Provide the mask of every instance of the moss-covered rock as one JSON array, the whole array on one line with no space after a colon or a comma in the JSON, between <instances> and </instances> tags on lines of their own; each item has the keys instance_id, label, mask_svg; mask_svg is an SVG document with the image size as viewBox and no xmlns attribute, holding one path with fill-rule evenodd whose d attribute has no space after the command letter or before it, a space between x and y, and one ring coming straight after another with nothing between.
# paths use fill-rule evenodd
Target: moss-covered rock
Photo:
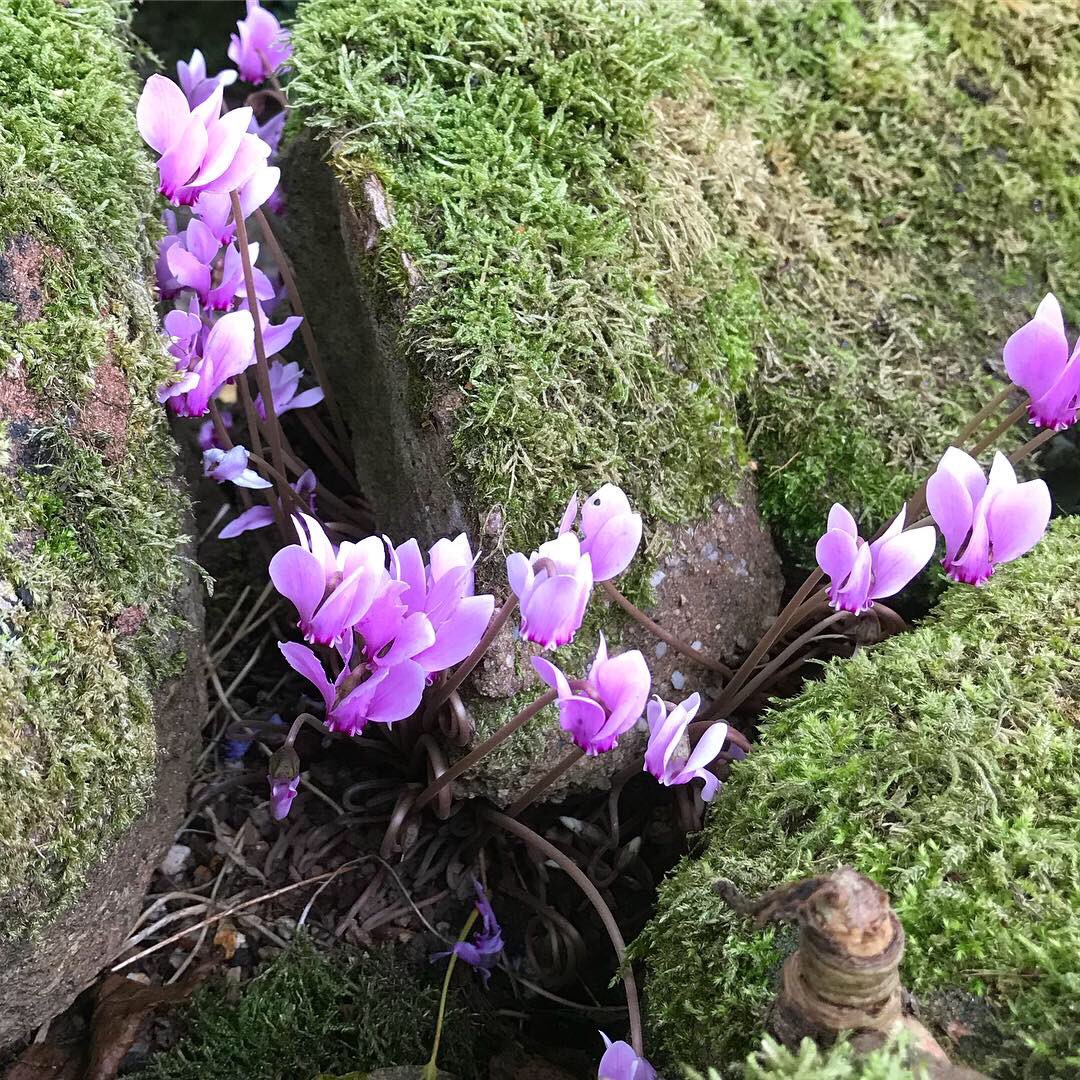
<instances>
[{"instance_id":1,"label":"moss-covered rock","mask_svg":"<svg viewBox=\"0 0 1080 1080\"><path fill-rule=\"evenodd\" d=\"M0 811L0 1041L61 1008L114 947L179 810L189 770L185 754L206 710L191 621L200 618L194 588L179 548L183 503L175 478L175 450L153 391L167 369L146 274L150 250L146 229L156 186L131 115L135 81L125 44L124 8L105 0L68 6L49 0L0 0L0 771L3 795Z\"/></svg>"},{"instance_id":2,"label":"moss-covered rock","mask_svg":"<svg viewBox=\"0 0 1080 1080\"><path fill-rule=\"evenodd\" d=\"M758 1036L782 954L792 946L786 931L755 932L712 893L711 882L722 876L753 896L784 882L851 864L887 888L908 936L901 979L920 1001L923 1017L961 1060L999 1076L1075 1076L1080 1023L1080 842L1075 819L1080 793L1080 518L1060 519L1032 554L1001 569L984 589L954 586L922 627L828 668L825 678L767 717L759 749L737 767L708 819L703 854L686 860L661 889L658 914L634 947L647 964L651 1035L670 1057L699 1067L743 1057Z\"/></svg>"}]
</instances>

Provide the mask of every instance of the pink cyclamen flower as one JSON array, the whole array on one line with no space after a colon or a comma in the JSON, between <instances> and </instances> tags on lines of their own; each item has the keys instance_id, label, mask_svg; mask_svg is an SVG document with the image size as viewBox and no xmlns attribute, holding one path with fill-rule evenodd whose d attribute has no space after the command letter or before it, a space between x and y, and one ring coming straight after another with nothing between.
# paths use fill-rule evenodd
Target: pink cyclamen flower
<instances>
[{"instance_id":1,"label":"pink cyclamen flower","mask_svg":"<svg viewBox=\"0 0 1080 1080\"><path fill-rule=\"evenodd\" d=\"M279 416L291 410L313 406L324 399L324 391L317 385L299 393L299 385L304 372L298 363L292 362L286 364L276 361L269 365L269 377L274 413ZM261 419L267 419L261 393L256 398L254 404ZM302 318L293 315L297 327ZM279 347L272 352L279 352L284 346ZM273 354L268 346L267 355Z\"/></svg>"},{"instance_id":2,"label":"pink cyclamen flower","mask_svg":"<svg viewBox=\"0 0 1080 1080\"><path fill-rule=\"evenodd\" d=\"M164 76L154 74L147 80L137 105L136 116L138 130L146 142L161 155L157 164L160 176L160 192L177 205L191 205L206 191L229 193L247 182L269 157L270 148L256 136L246 132L253 111L247 107L232 110L221 116L222 87L216 84L208 97L195 108L190 107L182 89Z\"/></svg>"},{"instance_id":3,"label":"pink cyclamen flower","mask_svg":"<svg viewBox=\"0 0 1080 1080\"><path fill-rule=\"evenodd\" d=\"M237 76L236 71L227 68L214 76L208 76L204 57L200 50L195 49L189 62L182 61L177 62L177 77L190 107L195 108L209 98L217 86L225 87L235 83Z\"/></svg>"},{"instance_id":4,"label":"pink cyclamen flower","mask_svg":"<svg viewBox=\"0 0 1080 1080\"><path fill-rule=\"evenodd\" d=\"M249 311L236 311L223 315L206 332L205 325L191 336L192 321L201 322L195 314L177 310L166 316L165 327L172 341L170 352L177 357L177 372L182 375L178 381L159 388L157 398L179 416L202 416L208 412L210 399L225 382L239 374L255 362L254 341L254 323Z\"/></svg>"},{"instance_id":5,"label":"pink cyclamen flower","mask_svg":"<svg viewBox=\"0 0 1080 1080\"><path fill-rule=\"evenodd\" d=\"M242 259L236 244L230 244L225 250L223 257L219 259L220 245L210 228L197 218L193 218L179 238L181 242L169 247L166 256L169 269L181 287L193 289L203 306L211 310L227 310L233 306L236 298L246 292ZM274 288L264 273L254 264L259 254L259 245L253 242L250 246L253 282L257 299L268 300L275 298Z\"/></svg>"},{"instance_id":6,"label":"pink cyclamen flower","mask_svg":"<svg viewBox=\"0 0 1080 1080\"><path fill-rule=\"evenodd\" d=\"M1051 511L1051 497L1047 486L1041 478L1019 484L1010 461L1000 452L995 454L988 481L977 461L961 450L950 446L927 483L926 495L928 508L944 537L946 547L943 565L951 579L968 584L981 585L994 573L996 565L1010 561L1029 551L1045 534Z\"/></svg>"},{"instance_id":7,"label":"pink cyclamen flower","mask_svg":"<svg viewBox=\"0 0 1080 1080\"><path fill-rule=\"evenodd\" d=\"M818 542L816 552L818 566L830 577L829 602L834 608L858 615L872 607L873 601L893 595L906 586L930 561L936 541L934 527L926 526L905 531L906 505L879 539L868 543L860 537L853 517L842 505L834 504L829 514L827 531Z\"/></svg>"},{"instance_id":8,"label":"pink cyclamen flower","mask_svg":"<svg viewBox=\"0 0 1080 1080\"><path fill-rule=\"evenodd\" d=\"M226 192L207 191L200 194L193 207L193 212L206 225L221 244L229 242L235 236L235 225L231 195ZM274 196L280 182L280 169L276 166L260 165L238 189L241 211L245 219Z\"/></svg>"},{"instance_id":9,"label":"pink cyclamen flower","mask_svg":"<svg viewBox=\"0 0 1080 1080\"><path fill-rule=\"evenodd\" d=\"M593 586L591 557L582 553L579 540L574 534L567 532L544 544L528 558L520 552L513 553L507 558L506 567L510 587L519 600L521 612L521 633L528 640L547 648L555 648L570 642L581 625Z\"/></svg>"},{"instance_id":10,"label":"pink cyclamen flower","mask_svg":"<svg viewBox=\"0 0 1080 1080\"><path fill-rule=\"evenodd\" d=\"M601 582L616 577L626 569L634 558L642 537L642 518L634 512L625 493L615 485L609 483L604 485L581 505L581 551L590 557L594 581ZM560 534L570 532L577 517L578 501L576 495L571 498L564 513L560 527Z\"/></svg>"},{"instance_id":11,"label":"pink cyclamen flower","mask_svg":"<svg viewBox=\"0 0 1080 1080\"><path fill-rule=\"evenodd\" d=\"M1030 421L1036 426L1062 430L1075 423L1080 402L1080 338L1070 356L1061 308L1054 294L1048 294L1039 305L1033 319L1012 334L1004 346L1003 356L1008 376L1029 394L1031 401L1029 408Z\"/></svg>"},{"instance_id":12,"label":"pink cyclamen flower","mask_svg":"<svg viewBox=\"0 0 1080 1080\"><path fill-rule=\"evenodd\" d=\"M274 16L260 6L258 0L247 0L247 18L237 22L238 33L231 35L231 42L228 49L228 57L236 64L243 79L251 84L260 84L282 66L292 55L289 31L285 30Z\"/></svg>"},{"instance_id":13,"label":"pink cyclamen flower","mask_svg":"<svg viewBox=\"0 0 1080 1080\"><path fill-rule=\"evenodd\" d=\"M426 567L417 542L413 539L391 550L391 575L405 585L399 599L409 613L423 613L432 627L435 637L434 643L414 658L431 673L444 670L464 660L478 644L489 624L494 608L494 597L488 594L476 595L473 569L475 560L467 535L463 533L453 540L443 538L430 548Z\"/></svg>"},{"instance_id":14,"label":"pink cyclamen flower","mask_svg":"<svg viewBox=\"0 0 1080 1080\"><path fill-rule=\"evenodd\" d=\"M586 679L570 684L561 670L542 657L534 657L532 663L542 680L557 693L561 725L587 755L592 756L609 751L616 745L619 737L635 725L645 708L651 683L649 669L641 653L635 649L609 659L605 639L601 634L598 650Z\"/></svg>"},{"instance_id":15,"label":"pink cyclamen flower","mask_svg":"<svg viewBox=\"0 0 1080 1080\"><path fill-rule=\"evenodd\" d=\"M238 444L227 451L211 447L203 452L203 475L220 483L231 482L237 486L255 490L268 489L273 485L249 467L249 450Z\"/></svg>"},{"instance_id":16,"label":"pink cyclamen flower","mask_svg":"<svg viewBox=\"0 0 1080 1080\"><path fill-rule=\"evenodd\" d=\"M598 1080L656 1080L657 1074L652 1065L644 1058L638 1055L630 1045L624 1041L613 1042L601 1031L606 1049L598 1068Z\"/></svg>"},{"instance_id":17,"label":"pink cyclamen flower","mask_svg":"<svg viewBox=\"0 0 1080 1080\"><path fill-rule=\"evenodd\" d=\"M270 577L277 591L293 603L300 616L298 624L308 642L337 646L365 615L375 599L390 581L385 565L385 547L380 537L370 537L355 543L346 541L334 548L319 523L308 515L294 515L293 520L300 540L299 544L287 546L276 553L269 566Z\"/></svg>"},{"instance_id":18,"label":"pink cyclamen flower","mask_svg":"<svg viewBox=\"0 0 1080 1080\"><path fill-rule=\"evenodd\" d=\"M345 639L339 652L344 662L341 672L334 680L329 679L320 660L310 648L295 642L279 642L279 649L289 665L317 688L324 702L327 727L332 731L348 735L358 735L369 722L390 724L410 716L419 706L426 683L426 673L420 666L408 660L390 667L373 668L354 652L351 633Z\"/></svg>"},{"instance_id":19,"label":"pink cyclamen flower","mask_svg":"<svg viewBox=\"0 0 1080 1080\"><path fill-rule=\"evenodd\" d=\"M720 786L720 780L706 768L720 754L727 737L727 724L719 722L710 725L691 751L686 740L687 728L696 715L701 703L700 696L696 693L669 710L667 705L657 697L648 703L647 716L650 732L648 744L644 759L644 770L650 773L664 786L674 786L688 783L696 779L703 779L702 800L710 802Z\"/></svg>"}]
</instances>

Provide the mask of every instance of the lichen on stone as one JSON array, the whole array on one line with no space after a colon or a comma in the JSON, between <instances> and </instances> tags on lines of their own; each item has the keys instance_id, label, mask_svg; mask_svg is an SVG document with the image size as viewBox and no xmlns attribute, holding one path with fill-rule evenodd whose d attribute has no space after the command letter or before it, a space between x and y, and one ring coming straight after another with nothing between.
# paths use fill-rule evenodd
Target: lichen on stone
<instances>
[{"instance_id":1,"label":"lichen on stone","mask_svg":"<svg viewBox=\"0 0 1080 1080\"><path fill-rule=\"evenodd\" d=\"M183 573L177 553L182 503L173 481L175 452L153 392L167 369L146 277L150 250L147 234L155 183L133 123L134 78L124 46L126 6L100 0L66 6L51 0L0 0L0 275L9 278L0 300L0 773L4 795L0 819L0 934L13 941L44 922L78 893L90 867L144 810L152 789L156 754L150 692L180 661L170 640ZM12 257L34 249L41 254L31 261Z\"/></svg>"},{"instance_id":2,"label":"lichen on stone","mask_svg":"<svg viewBox=\"0 0 1080 1080\"><path fill-rule=\"evenodd\" d=\"M1072 1076L1080 1064L1074 1043L1080 1020L1076 988L1080 973L1080 845L1074 820L1080 792L1080 519L1060 519L1032 554L1001 568L983 589L954 585L921 627L851 658L830 664L823 679L765 717L761 746L737 767L710 814L701 857L686 859L661 889L657 914L633 948L649 969L646 990L651 1037L670 1059L700 1068L745 1057L760 1034L782 955L793 946L787 930L756 931L722 904L710 886L721 876L749 895L848 863L886 888L907 935L902 982L923 1003L954 993L983 1009L972 1008L952 1025L934 1008L951 1056L997 1076Z\"/></svg>"}]
</instances>

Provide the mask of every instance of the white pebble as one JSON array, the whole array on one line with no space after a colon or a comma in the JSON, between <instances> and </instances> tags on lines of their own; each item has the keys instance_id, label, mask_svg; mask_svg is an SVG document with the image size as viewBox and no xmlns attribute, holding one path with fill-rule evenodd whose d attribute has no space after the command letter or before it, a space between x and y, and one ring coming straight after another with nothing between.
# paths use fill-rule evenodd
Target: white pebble
<instances>
[{"instance_id":1,"label":"white pebble","mask_svg":"<svg viewBox=\"0 0 1080 1080\"><path fill-rule=\"evenodd\" d=\"M685 687L685 677L681 671L676 670L671 673L671 683L674 689L680 691Z\"/></svg>"},{"instance_id":2,"label":"white pebble","mask_svg":"<svg viewBox=\"0 0 1080 1080\"><path fill-rule=\"evenodd\" d=\"M656 658L659 659L663 658L668 652L668 646L666 642L661 642L656 644L654 650Z\"/></svg>"},{"instance_id":3,"label":"white pebble","mask_svg":"<svg viewBox=\"0 0 1080 1080\"><path fill-rule=\"evenodd\" d=\"M173 844L162 861L159 868L162 873L169 876L175 876L183 871L192 861L192 848L179 844Z\"/></svg>"}]
</instances>

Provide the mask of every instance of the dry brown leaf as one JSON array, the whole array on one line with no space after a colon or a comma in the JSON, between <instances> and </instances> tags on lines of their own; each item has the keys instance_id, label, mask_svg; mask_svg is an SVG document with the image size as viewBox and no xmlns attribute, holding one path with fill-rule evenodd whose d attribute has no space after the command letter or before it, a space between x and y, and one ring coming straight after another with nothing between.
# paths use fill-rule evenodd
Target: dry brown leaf
<instances>
[{"instance_id":1,"label":"dry brown leaf","mask_svg":"<svg viewBox=\"0 0 1080 1080\"><path fill-rule=\"evenodd\" d=\"M65 1048L46 1042L31 1044L5 1072L3 1080L80 1080L82 1073L82 1059L73 1048Z\"/></svg>"},{"instance_id":2,"label":"dry brown leaf","mask_svg":"<svg viewBox=\"0 0 1080 1080\"><path fill-rule=\"evenodd\" d=\"M230 920L224 919L220 923L213 940L213 944L222 949L226 961L232 960L238 948L238 936L236 927Z\"/></svg>"}]
</instances>

